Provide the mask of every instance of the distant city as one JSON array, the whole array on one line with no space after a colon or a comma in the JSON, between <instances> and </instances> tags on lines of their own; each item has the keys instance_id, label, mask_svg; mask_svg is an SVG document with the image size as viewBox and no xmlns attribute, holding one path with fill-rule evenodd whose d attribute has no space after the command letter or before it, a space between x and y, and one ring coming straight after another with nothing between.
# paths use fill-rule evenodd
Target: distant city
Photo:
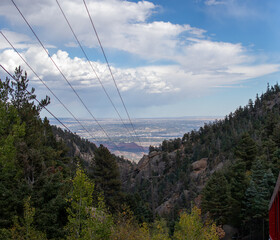
<instances>
[{"instance_id":1,"label":"distant city","mask_svg":"<svg viewBox=\"0 0 280 240\"><path fill-rule=\"evenodd\" d=\"M148 153L149 146L159 146L163 140L167 139L182 138L184 134L192 130L196 130L205 124L221 118L222 117L192 117L170 118L140 118L132 120L137 137L136 138L132 127L129 122L125 122L125 127L120 120L112 119L98 119L98 121L108 134L112 141L111 143L95 121L87 119L83 119L79 121L85 126L85 128L96 138L94 139L74 120L70 118L65 118L61 119L66 126L81 137L93 142L97 145L102 144L108 147L110 151L117 155L136 162L140 160L143 155ZM63 127L54 119L50 119L51 124Z\"/></svg>"}]
</instances>

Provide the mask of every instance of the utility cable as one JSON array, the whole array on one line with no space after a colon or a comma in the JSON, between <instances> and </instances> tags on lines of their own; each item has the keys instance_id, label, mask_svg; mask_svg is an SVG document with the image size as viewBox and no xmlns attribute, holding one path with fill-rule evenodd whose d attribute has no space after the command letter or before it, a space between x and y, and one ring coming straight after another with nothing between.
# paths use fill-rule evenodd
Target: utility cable
<instances>
[{"instance_id":1,"label":"utility cable","mask_svg":"<svg viewBox=\"0 0 280 240\"><path fill-rule=\"evenodd\" d=\"M42 105L42 104L36 97L34 98L37 103L42 107L57 120L63 127L73 134L74 134L69 128L54 115L51 111L46 108L46 106ZM16 81L17 81L15 77L8 72L8 70L0 64L1 68L12 78ZM26 92L31 95L31 92L26 89L25 90Z\"/></svg>"},{"instance_id":2,"label":"utility cable","mask_svg":"<svg viewBox=\"0 0 280 240\"><path fill-rule=\"evenodd\" d=\"M92 136L92 135L82 124L74 115L66 106L56 95L47 85L39 76L34 70L22 56L13 45L7 38L3 33L1 30L0 33L5 39L9 44L22 60L29 68L33 73L41 82L49 91L59 102L66 110L79 124L92 138L93 139L97 142L98 142L95 137Z\"/></svg>"},{"instance_id":3,"label":"utility cable","mask_svg":"<svg viewBox=\"0 0 280 240\"><path fill-rule=\"evenodd\" d=\"M98 125L103 132L109 140L111 142L119 149L118 147L112 140L108 134L105 130L100 124L99 122L94 116L88 108L77 92L68 80L51 56L39 38L27 20L14 1L15 0L11 0L11 1L14 5L26 23L27 24L34 35L44 50L62 76L71 88L75 94L87 111Z\"/></svg>"},{"instance_id":4,"label":"utility cable","mask_svg":"<svg viewBox=\"0 0 280 240\"><path fill-rule=\"evenodd\" d=\"M70 23L68 19L65 14L65 13L62 8L58 1L59 0L56 0L56 2L61 12L69 27L77 42L91 68L99 82L104 92L111 103L115 111L119 117L123 125L126 129L132 138L133 139L134 137L129 130L125 124L120 114L112 100L110 96L106 90L102 82L97 73L94 69L90 60L89 59L89 58L81 44Z\"/></svg>"},{"instance_id":5,"label":"utility cable","mask_svg":"<svg viewBox=\"0 0 280 240\"><path fill-rule=\"evenodd\" d=\"M86 10L90 20L91 24L96 36L99 43L101 49L109 70L115 86L117 90L119 96L128 118L131 125L134 133L137 138L140 145L143 151L145 152L143 146L142 148L141 142L137 134L136 133L134 126L132 122L129 114L123 99L121 95L120 91L117 85L116 81L114 77L109 63L107 58L103 47L100 39L97 32L90 14L86 3L85 0L83 0Z\"/></svg>"}]
</instances>

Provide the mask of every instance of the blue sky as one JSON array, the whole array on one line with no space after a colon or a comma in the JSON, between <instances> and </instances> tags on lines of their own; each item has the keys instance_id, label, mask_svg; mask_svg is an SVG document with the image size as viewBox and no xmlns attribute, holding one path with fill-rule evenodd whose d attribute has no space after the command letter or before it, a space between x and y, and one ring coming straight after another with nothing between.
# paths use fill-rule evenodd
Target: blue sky
<instances>
[{"instance_id":1,"label":"blue sky","mask_svg":"<svg viewBox=\"0 0 280 240\"><path fill-rule=\"evenodd\" d=\"M257 93L262 94L266 89L267 83L274 84L279 81L280 59L279 41L280 37L280 3L276 0L164 0L142 1L100 0L86 0L88 6L127 108L132 118L151 117L212 116L224 116L238 107L247 104L249 98L254 99ZM117 118L117 114L106 97L99 83L75 41L57 5L55 0L28 0L24 1L14 0L63 72L96 117L108 117ZM0 4L0 29L26 59L36 72L74 113L77 117L86 118L90 117L46 55L13 5L10 0L2 0ZM127 118L89 22L82 0L58 0L92 62L96 72L123 118ZM30 77L30 84L36 88L39 98L48 95L53 99L49 109L59 117L70 117L67 113L23 63L0 35L0 62L11 71L18 65L22 65L27 71ZM1 79L6 75L0 70Z\"/></svg>"}]
</instances>

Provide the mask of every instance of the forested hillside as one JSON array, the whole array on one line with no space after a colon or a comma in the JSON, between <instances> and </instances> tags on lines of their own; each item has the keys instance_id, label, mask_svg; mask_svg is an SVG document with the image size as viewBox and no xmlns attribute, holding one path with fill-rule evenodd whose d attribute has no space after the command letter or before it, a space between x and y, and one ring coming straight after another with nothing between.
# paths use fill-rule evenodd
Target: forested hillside
<instances>
[{"instance_id":1,"label":"forested hillside","mask_svg":"<svg viewBox=\"0 0 280 240\"><path fill-rule=\"evenodd\" d=\"M149 155L143 157L137 165L111 154L106 147L96 145L72 133L50 125L47 119L41 120L40 111L51 102L48 96L36 104L35 89L29 89L27 75L18 67L14 79L0 80L0 194L0 239L189 239L218 239L224 236L222 228L229 229L240 239L251 236L254 240L268 235L268 204L280 166L280 89L278 85L268 87L266 92L244 107L240 107L222 120L218 120L199 129L185 134L182 139L165 140L160 147L150 147Z\"/></svg>"},{"instance_id":2,"label":"forested hillside","mask_svg":"<svg viewBox=\"0 0 280 240\"><path fill-rule=\"evenodd\" d=\"M268 235L268 205L280 168L280 89L278 84L272 87L268 86L266 92L260 96L257 95L255 101L250 100L247 106L238 108L235 112L231 113L222 120L217 120L202 127L197 131L192 131L184 135L182 139L165 140L160 147L151 147L149 156L143 157L137 167L138 171L133 175L127 187L131 192L140 193L140 197L154 205L154 213L169 218L169 223L176 220L179 216L179 212L184 208L190 209L192 204L196 204L202 208L202 212L209 215L220 225L230 225L240 238L250 234L254 240Z\"/></svg>"},{"instance_id":3,"label":"forested hillside","mask_svg":"<svg viewBox=\"0 0 280 240\"><path fill-rule=\"evenodd\" d=\"M0 239L59 239L63 238L74 239L86 239L77 237L82 234L81 230L74 229L86 221L88 212L81 212L82 207L86 211L86 208L93 207L105 218L104 224L89 222L96 228L91 231L100 231L100 240L111 232L111 225L105 229L105 225L112 221L110 214L117 212L120 208L123 196L121 192L121 184L116 156L112 155L104 146L98 147L86 140L82 139L70 132L51 126L46 118L41 120L39 112L51 102L48 96L36 104L35 89L29 89L27 75L21 68L17 68L13 79L0 80L0 195ZM77 213L84 215L77 219ZM78 195L82 199L77 199Z\"/></svg>"},{"instance_id":4,"label":"forested hillside","mask_svg":"<svg viewBox=\"0 0 280 240\"><path fill-rule=\"evenodd\" d=\"M135 165L124 159L112 155L107 148L102 145L98 147L72 133L50 125L48 119L40 119L40 111L50 103L49 96L39 102L36 98L35 89L29 89L27 75L21 68L17 68L13 78L0 81L0 214L0 239L28 240L49 239L98 239L102 240L111 239L149 239L185 239L185 235L192 237L199 233L202 239L219 239L215 223L209 221L206 225L202 222L200 209L196 208L190 213L183 212L174 232L170 232L167 222L163 219L152 220L149 202L141 199L139 194L127 193L126 184L130 179L131 174L138 170ZM195 228L191 227L195 223ZM185 231L189 227L189 231Z\"/></svg>"}]
</instances>

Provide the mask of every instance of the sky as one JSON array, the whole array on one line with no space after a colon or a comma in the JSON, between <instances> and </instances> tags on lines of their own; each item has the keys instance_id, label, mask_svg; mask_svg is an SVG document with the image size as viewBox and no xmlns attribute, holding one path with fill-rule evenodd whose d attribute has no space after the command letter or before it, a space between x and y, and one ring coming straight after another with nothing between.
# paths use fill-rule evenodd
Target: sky
<instances>
[{"instance_id":1,"label":"sky","mask_svg":"<svg viewBox=\"0 0 280 240\"><path fill-rule=\"evenodd\" d=\"M168 0L134 1L112 0L85 0L110 65L115 80L131 118L201 116L225 116L240 106L247 105L249 98L254 99L256 95L266 91L267 83L274 85L280 78L280 5L278 0ZM100 80L122 118L127 119L126 114L98 43L82 0L58 0L75 33L82 45L93 67L93 71L70 30L55 0L13 0L32 27L66 78L70 82L93 115L98 118L119 118L98 80ZM4 34L40 77L78 118L90 118L90 116L42 48L10 0L0 0L0 30ZM0 34L0 63L12 73L19 64L26 70L30 80L30 85L35 87L38 98L43 98L46 94L52 98L49 108L57 117L70 117L67 112L23 62ZM1 80L7 75L0 69Z\"/></svg>"}]
</instances>

